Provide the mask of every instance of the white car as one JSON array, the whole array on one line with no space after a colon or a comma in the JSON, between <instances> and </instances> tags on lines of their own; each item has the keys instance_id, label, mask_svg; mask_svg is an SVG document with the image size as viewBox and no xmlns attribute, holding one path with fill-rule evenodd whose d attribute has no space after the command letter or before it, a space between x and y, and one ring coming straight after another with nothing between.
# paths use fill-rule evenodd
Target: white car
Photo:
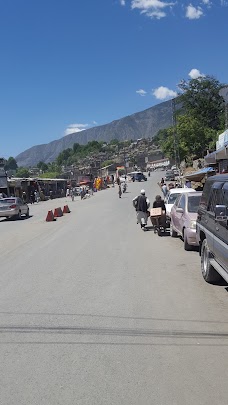
<instances>
[{"instance_id":1,"label":"white car","mask_svg":"<svg viewBox=\"0 0 228 405\"><path fill-rule=\"evenodd\" d=\"M176 188L170 189L166 197L165 198L166 214L169 218L170 216L171 210L178 196L183 193L196 192L196 190L192 188L187 188L187 187L185 188Z\"/></svg>"}]
</instances>

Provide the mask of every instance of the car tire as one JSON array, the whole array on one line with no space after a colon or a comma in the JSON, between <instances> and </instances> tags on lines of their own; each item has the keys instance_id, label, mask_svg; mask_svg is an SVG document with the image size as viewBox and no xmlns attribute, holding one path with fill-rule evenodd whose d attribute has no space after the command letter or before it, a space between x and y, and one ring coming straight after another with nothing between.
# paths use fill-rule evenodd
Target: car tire
<instances>
[{"instance_id":1,"label":"car tire","mask_svg":"<svg viewBox=\"0 0 228 405\"><path fill-rule=\"evenodd\" d=\"M170 220L170 236L174 238L175 237L177 237L177 233L173 228L172 222Z\"/></svg>"},{"instance_id":2,"label":"car tire","mask_svg":"<svg viewBox=\"0 0 228 405\"><path fill-rule=\"evenodd\" d=\"M221 280L222 278L216 271L210 263L210 258L212 258L212 255L209 249L208 244L206 239L204 239L202 244L201 255L201 270L204 280L209 283L214 284L215 284Z\"/></svg>"},{"instance_id":3,"label":"car tire","mask_svg":"<svg viewBox=\"0 0 228 405\"><path fill-rule=\"evenodd\" d=\"M183 236L184 246L184 250L189 251L193 250L192 249L192 247L193 246L189 245L187 238L187 235L185 231L183 229Z\"/></svg>"},{"instance_id":4,"label":"car tire","mask_svg":"<svg viewBox=\"0 0 228 405\"><path fill-rule=\"evenodd\" d=\"M26 214L26 218L29 218L29 209L28 207Z\"/></svg>"},{"instance_id":5,"label":"car tire","mask_svg":"<svg viewBox=\"0 0 228 405\"><path fill-rule=\"evenodd\" d=\"M16 214L16 219L19 220L21 219L21 212L20 209L17 215Z\"/></svg>"}]
</instances>

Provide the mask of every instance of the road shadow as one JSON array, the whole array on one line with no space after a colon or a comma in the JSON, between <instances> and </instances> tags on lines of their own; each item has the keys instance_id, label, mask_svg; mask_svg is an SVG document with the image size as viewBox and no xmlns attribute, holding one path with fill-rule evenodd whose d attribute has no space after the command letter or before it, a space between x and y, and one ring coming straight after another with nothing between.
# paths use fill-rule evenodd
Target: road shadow
<instances>
[{"instance_id":1,"label":"road shadow","mask_svg":"<svg viewBox=\"0 0 228 405\"><path fill-rule=\"evenodd\" d=\"M34 216L32 215L28 215L30 216L22 216L20 219L12 217L8 218L4 218L1 220L0 221L1 222L6 222L19 221L23 221L28 220Z\"/></svg>"}]
</instances>

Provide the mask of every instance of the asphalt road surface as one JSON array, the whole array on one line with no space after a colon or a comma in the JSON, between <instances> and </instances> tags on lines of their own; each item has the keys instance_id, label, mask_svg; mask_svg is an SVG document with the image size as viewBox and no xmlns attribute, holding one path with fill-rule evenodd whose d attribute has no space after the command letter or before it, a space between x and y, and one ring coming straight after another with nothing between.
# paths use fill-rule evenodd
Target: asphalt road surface
<instances>
[{"instance_id":1,"label":"asphalt road surface","mask_svg":"<svg viewBox=\"0 0 228 405\"><path fill-rule=\"evenodd\" d=\"M0 378L1 384L0 403L6 405L88 405L228 405L228 294L225 286L212 286L203 281L200 271L200 261L197 251L185 252L180 238L159 237L152 232L143 232L136 224L135 212L132 206L132 200L144 186L151 201L159 191L156 183L162 174L157 173L152 175L147 183L130 183L127 193L119 200L116 188L97 193L88 200L68 202L72 212L54 222L45 222L47 210L66 203L66 198L42 203L31 207L31 218L19 221L0 221Z\"/></svg>"}]
</instances>

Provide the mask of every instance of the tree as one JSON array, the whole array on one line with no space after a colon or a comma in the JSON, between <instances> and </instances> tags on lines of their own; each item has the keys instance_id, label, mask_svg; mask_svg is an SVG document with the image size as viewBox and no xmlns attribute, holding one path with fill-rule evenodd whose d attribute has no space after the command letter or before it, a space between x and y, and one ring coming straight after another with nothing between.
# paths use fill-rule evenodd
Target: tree
<instances>
[{"instance_id":1,"label":"tree","mask_svg":"<svg viewBox=\"0 0 228 405\"><path fill-rule=\"evenodd\" d=\"M177 121L177 125L175 129L176 133L176 142L178 146L176 149L176 153L179 154L180 160L181 161L185 159L186 161L191 162L195 158L203 157L204 156L209 145L215 143L217 135L216 131L210 128L204 126L198 119L194 118L189 115L183 115L178 117ZM158 139L160 135L159 144L164 154L168 157L173 159L175 158L174 137L174 128L170 127L166 132L162 131L158 135Z\"/></svg>"},{"instance_id":2,"label":"tree","mask_svg":"<svg viewBox=\"0 0 228 405\"><path fill-rule=\"evenodd\" d=\"M178 99L178 101L181 105L181 110L184 110L184 114L188 114L190 116L199 120L203 126L216 130L220 130L222 127L224 119L223 104L224 104L223 99L219 94L220 89L224 86L219 81L212 76L206 76L204 77L200 77L196 79L192 79L188 81L182 80L179 85L179 87L183 92Z\"/></svg>"},{"instance_id":3,"label":"tree","mask_svg":"<svg viewBox=\"0 0 228 405\"><path fill-rule=\"evenodd\" d=\"M37 165L38 168L44 172L48 170L48 165L42 161L40 161Z\"/></svg>"},{"instance_id":4,"label":"tree","mask_svg":"<svg viewBox=\"0 0 228 405\"><path fill-rule=\"evenodd\" d=\"M19 167L16 173L16 177L23 178L28 178L29 176L29 170L27 168L23 167Z\"/></svg>"},{"instance_id":5,"label":"tree","mask_svg":"<svg viewBox=\"0 0 228 405\"><path fill-rule=\"evenodd\" d=\"M18 167L17 164L16 160L12 157L9 157L5 165L5 170L17 170Z\"/></svg>"}]
</instances>

